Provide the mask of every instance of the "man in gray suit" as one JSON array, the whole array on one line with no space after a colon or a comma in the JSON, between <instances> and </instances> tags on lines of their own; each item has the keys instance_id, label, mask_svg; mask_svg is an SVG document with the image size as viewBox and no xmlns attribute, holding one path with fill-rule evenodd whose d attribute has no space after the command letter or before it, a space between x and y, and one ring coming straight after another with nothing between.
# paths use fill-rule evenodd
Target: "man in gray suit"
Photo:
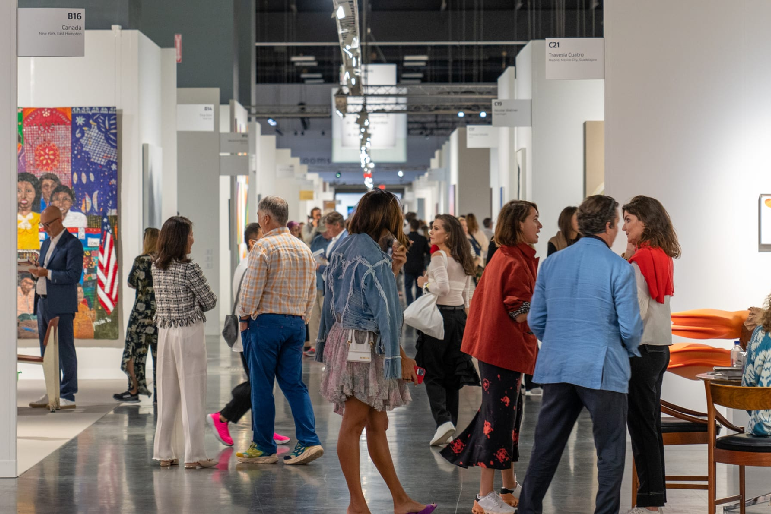
<instances>
[{"instance_id":1,"label":"man in gray suit","mask_svg":"<svg viewBox=\"0 0 771 514\"><path fill-rule=\"evenodd\" d=\"M65 229L61 209L52 205L45 209L41 215L40 222L49 237L42 245L38 266L30 270L31 274L38 278L36 286L38 328L42 355L45 350L43 343L47 327L51 319L59 317L59 361L62 377L60 388L60 408L65 409L74 409L77 390L77 358L74 343L74 316L78 309L77 289L83 270L83 244ZM45 395L37 401L30 403L30 407L37 408L47 407L49 398Z\"/></svg>"}]
</instances>

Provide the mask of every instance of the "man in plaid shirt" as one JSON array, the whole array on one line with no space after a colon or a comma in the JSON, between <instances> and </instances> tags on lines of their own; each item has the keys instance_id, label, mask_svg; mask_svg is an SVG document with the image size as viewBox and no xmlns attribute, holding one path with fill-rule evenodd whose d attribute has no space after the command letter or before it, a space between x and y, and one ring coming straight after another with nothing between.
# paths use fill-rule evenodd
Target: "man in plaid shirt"
<instances>
[{"instance_id":1,"label":"man in plaid shirt","mask_svg":"<svg viewBox=\"0 0 771 514\"><path fill-rule=\"evenodd\" d=\"M297 443L293 452L284 457L284 464L306 464L322 456L324 452L315 430L315 419L307 388L302 381L302 350L305 340L305 325L310 316L316 293L315 261L309 248L299 239L293 237L286 226L288 219L288 205L284 199L269 196L263 199L258 205L258 219L266 235L254 245L249 255L249 264L242 283L239 306L242 331L249 330L244 340L244 353L247 359L252 387L253 442L248 450L236 454L240 463L277 463L277 448L273 438L275 411L273 388L276 379L290 405L296 426Z\"/></svg>"}]
</instances>

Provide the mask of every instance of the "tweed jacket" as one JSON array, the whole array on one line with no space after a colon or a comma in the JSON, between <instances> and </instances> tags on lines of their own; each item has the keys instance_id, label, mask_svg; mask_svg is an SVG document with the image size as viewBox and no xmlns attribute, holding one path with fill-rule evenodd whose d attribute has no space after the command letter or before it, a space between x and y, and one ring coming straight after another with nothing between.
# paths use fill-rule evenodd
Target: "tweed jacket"
<instances>
[{"instance_id":1,"label":"tweed jacket","mask_svg":"<svg viewBox=\"0 0 771 514\"><path fill-rule=\"evenodd\" d=\"M198 263L176 261L171 263L166 271L159 269L154 262L152 266L152 275L156 304L155 322L158 328L172 328L190 326L197 322L206 322L205 312L216 307L217 297L211 289Z\"/></svg>"}]
</instances>

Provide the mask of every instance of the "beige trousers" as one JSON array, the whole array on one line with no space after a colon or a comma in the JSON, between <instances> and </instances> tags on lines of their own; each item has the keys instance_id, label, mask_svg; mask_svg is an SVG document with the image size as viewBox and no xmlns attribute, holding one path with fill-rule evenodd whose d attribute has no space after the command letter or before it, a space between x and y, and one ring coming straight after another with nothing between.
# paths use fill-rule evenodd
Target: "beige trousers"
<instances>
[{"instance_id":1,"label":"beige trousers","mask_svg":"<svg viewBox=\"0 0 771 514\"><path fill-rule=\"evenodd\" d=\"M158 369L156 373L158 384L158 410L154 449L154 460L165 460L179 458L176 453L177 443L180 436L179 415L181 411L181 435L184 439L184 463L191 463L207 459L204 446L205 420L205 405L207 373L207 355L203 322L198 322L186 327L159 329L158 346Z\"/></svg>"},{"instance_id":2,"label":"beige trousers","mask_svg":"<svg viewBox=\"0 0 771 514\"><path fill-rule=\"evenodd\" d=\"M309 324L309 343L310 347L315 348L321 319L321 314L323 306L324 297L318 289L317 292L312 309Z\"/></svg>"}]
</instances>

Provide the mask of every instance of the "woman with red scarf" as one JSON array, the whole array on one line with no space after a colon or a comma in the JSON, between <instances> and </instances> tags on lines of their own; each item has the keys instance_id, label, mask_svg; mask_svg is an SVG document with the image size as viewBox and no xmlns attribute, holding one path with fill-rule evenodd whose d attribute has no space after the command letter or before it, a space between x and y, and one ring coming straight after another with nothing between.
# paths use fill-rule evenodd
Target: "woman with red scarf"
<instances>
[{"instance_id":1,"label":"woman with red scarf","mask_svg":"<svg viewBox=\"0 0 771 514\"><path fill-rule=\"evenodd\" d=\"M630 358L631 370L628 398L628 425L639 483L636 505L629 513L640 514L651 512L660 512L666 501L664 450L661 429L661 413L660 406L662 382L670 360L669 347L672 343L670 300L674 293L673 273L674 269L673 258L679 258L681 251L677 236L668 213L658 200L643 196L637 196L623 207L624 222L623 229L629 239L625 257L634 268L641 316L644 326L644 333L639 348L641 356Z\"/></svg>"}]
</instances>

